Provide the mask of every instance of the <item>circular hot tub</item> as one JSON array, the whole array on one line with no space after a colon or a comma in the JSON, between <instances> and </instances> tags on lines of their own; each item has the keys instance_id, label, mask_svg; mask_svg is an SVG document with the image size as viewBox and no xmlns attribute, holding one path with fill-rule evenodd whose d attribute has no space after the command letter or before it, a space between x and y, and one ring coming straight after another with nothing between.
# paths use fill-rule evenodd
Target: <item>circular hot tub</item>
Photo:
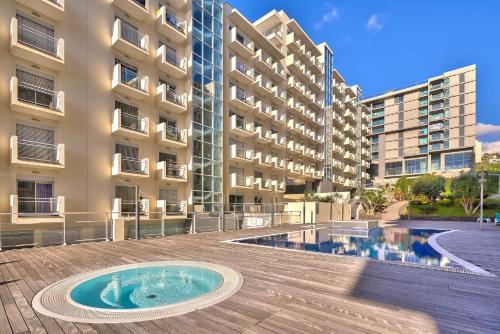
<instances>
[{"instance_id":1,"label":"circular hot tub","mask_svg":"<svg viewBox=\"0 0 500 334\"><path fill-rule=\"evenodd\" d=\"M229 268L219 265L201 262L191 262L167 261L163 262L144 263L108 268L88 273L73 276L53 284L39 292L33 299L33 306L35 310L45 315L69 321L95 323L112 323L150 320L183 314L198 309L210 306L227 298L236 292L242 285L243 279L240 274Z\"/></svg>"}]
</instances>

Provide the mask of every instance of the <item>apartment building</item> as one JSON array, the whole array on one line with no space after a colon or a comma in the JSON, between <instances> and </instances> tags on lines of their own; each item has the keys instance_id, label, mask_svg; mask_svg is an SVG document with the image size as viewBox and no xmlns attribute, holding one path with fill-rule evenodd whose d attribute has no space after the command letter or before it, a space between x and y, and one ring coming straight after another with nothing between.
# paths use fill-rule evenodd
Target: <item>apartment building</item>
<instances>
[{"instance_id":1,"label":"apartment building","mask_svg":"<svg viewBox=\"0 0 500 334\"><path fill-rule=\"evenodd\" d=\"M427 173L434 173L446 176L452 176L472 168L476 158L476 140L475 136L476 114L476 66L472 65L446 72L440 75L430 78L426 82L406 88L392 91L362 101L370 111L371 137L371 158L370 175L375 184L392 182L402 175L415 176Z\"/></svg>"},{"instance_id":2,"label":"apartment building","mask_svg":"<svg viewBox=\"0 0 500 334\"><path fill-rule=\"evenodd\" d=\"M316 45L295 21L282 12L273 11L253 23L221 0L113 0L107 1L7 0L0 3L0 42L8 47L0 49L0 102L4 107L0 126L0 212L9 212L13 223L62 222L62 212L113 212L113 218L133 219L137 207L135 192L139 190L140 210L147 219L150 212L156 212L173 221L183 221L191 211L217 211L238 208L237 204L282 201L286 190L320 190L321 180L328 179L331 185L327 191L350 189L356 186L357 168L361 168L361 156L355 144L363 120L358 87L344 87L341 95L336 96L332 52L326 44ZM328 118L336 128L325 126ZM345 99L335 107L336 98ZM339 174L346 179L335 181Z\"/></svg>"}]
</instances>

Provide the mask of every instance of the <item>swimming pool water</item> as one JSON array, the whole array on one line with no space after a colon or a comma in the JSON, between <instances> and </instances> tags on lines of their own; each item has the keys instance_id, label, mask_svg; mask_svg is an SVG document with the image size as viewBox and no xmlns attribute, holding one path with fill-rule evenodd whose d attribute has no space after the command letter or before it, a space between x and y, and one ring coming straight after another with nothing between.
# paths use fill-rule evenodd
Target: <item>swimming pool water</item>
<instances>
[{"instance_id":1,"label":"swimming pool water","mask_svg":"<svg viewBox=\"0 0 500 334\"><path fill-rule=\"evenodd\" d=\"M437 252L427 243L429 237L434 234L444 232L444 230L396 228L354 229L350 228L320 228L286 233L245 239L235 240L233 242L314 252L370 258L385 261L403 262L430 266L459 268L460 266Z\"/></svg>"},{"instance_id":2,"label":"swimming pool water","mask_svg":"<svg viewBox=\"0 0 500 334\"><path fill-rule=\"evenodd\" d=\"M221 286L223 279L219 273L208 269L188 266L153 266L150 267L127 269L95 277L79 284L71 290L70 296L73 301L84 306L107 309L127 309L150 308L178 303L195 298L215 290Z\"/></svg>"}]
</instances>

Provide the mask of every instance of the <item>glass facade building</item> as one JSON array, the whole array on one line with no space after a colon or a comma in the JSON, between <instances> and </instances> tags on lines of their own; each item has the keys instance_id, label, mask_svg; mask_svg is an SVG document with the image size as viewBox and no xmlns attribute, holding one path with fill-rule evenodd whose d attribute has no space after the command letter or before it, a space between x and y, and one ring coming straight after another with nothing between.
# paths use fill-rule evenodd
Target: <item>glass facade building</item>
<instances>
[{"instance_id":1,"label":"glass facade building","mask_svg":"<svg viewBox=\"0 0 500 334\"><path fill-rule=\"evenodd\" d=\"M193 11L192 20L192 46L193 54L192 79L193 83L192 88L193 103L192 108L192 128L193 132L192 141L193 152L192 159L193 172L192 193L193 205L201 205L205 211L222 211L222 163L223 157L222 122L222 100L223 96L222 79L223 58L222 54L223 40L223 0L204 1L198 0L192 0Z\"/></svg>"}]
</instances>

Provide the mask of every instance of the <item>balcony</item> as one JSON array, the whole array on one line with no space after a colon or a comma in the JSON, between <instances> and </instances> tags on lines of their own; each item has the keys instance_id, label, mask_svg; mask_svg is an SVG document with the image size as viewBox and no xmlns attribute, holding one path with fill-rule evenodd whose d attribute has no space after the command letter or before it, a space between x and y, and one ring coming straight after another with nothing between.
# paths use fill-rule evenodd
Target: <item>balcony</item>
<instances>
[{"instance_id":1,"label":"balcony","mask_svg":"<svg viewBox=\"0 0 500 334\"><path fill-rule=\"evenodd\" d=\"M121 135L130 138L138 139L140 140L149 137L149 118L126 113L119 108L114 110L113 114L112 133L117 135Z\"/></svg>"},{"instance_id":2,"label":"balcony","mask_svg":"<svg viewBox=\"0 0 500 334\"><path fill-rule=\"evenodd\" d=\"M254 185L256 190L263 191L272 191L272 183L270 179L256 178L255 177L255 181Z\"/></svg>"},{"instance_id":3,"label":"balcony","mask_svg":"<svg viewBox=\"0 0 500 334\"><path fill-rule=\"evenodd\" d=\"M272 89L273 85L270 81L265 79L262 75L258 75L255 80L254 85L255 83L254 88L259 94L264 95L272 94Z\"/></svg>"},{"instance_id":4,"label":"balcony","mask_svg":"<svg viewBox=\"0 0 500 334\"><path fill-rule=\"evenodd\" d=\"M10 106L11 110L22 113L41 118L55 120L61 120L64 116L64 92L60 91L51 91L41 87L36 86L27 82L19 82L17 77L13 76L10 81Z\"/></svg>"},{"instance_id":5,"label":"balcony","mask_svg":"<svg viewBox=\"0 0 500 334\"><path fill-rule=\"evenodd\" d=\"M295 54L291 54L286 57L286 66L291 73L298 76L302 76L304 72L304 66Z\"/></svg>"},{"instance_id":6,"label":"balcony","mask_svg":"<svg viewBox=\"0 0 500 334\"><path fill-rule=\"evenodd\" d=\"M235 173L231 173L230 176L230 184L231 188L240 189L253 189L254 185L253 178L253 176L246 176L239 174Z\"/></svg>"},{"instance_id":7,"label":"balcony","mask_svg":"<svg viewBox=\"0 0 500 334\"><path fill-rule=\"evenodd\" d=\"M65 12L65 0L16 0L14 1L42 15L50 18L55 21L59 21L62 16Z\"/></svg>"},{"instance_id":8,"label":"balcony","mask_svg":"<svg viewBox=\"0 0 500 334\"><path fill-rule=\"evenodd\" d=\"M121 10L131 17L139 21L143 21L149 13L149 0L112 0L113 5Z\"/></svg>"},{"instance_id":9,"label":"balcony","mask_svg":"<svg viewBox=\"0 0 500 334\"><path fill-rule=\"evenodd\" d=\"M284 149L286 146L286 138L283 136L281 136L277 133L272 133L271 135L272 143L271 141L271 146Z\"/></svg>"},{"instance_id":10,"label":"balcony","mask_svg":"<svg viewBox=\"0 0 500 334\"><path fill-rule=\"evenodd\" d=\"M321 74L323 73L324 69L324 65L320 62L319 58L313 58L312 61L311 68Z\"/></svg>"},{"instance_id":11,"label":"balcony","mask_svg":"<svg viewBox=\"0 0 500 334\"><path fill-rule=\"evenodd\" d=\"M254 158L254 152L252 149L246 148L241 144L230 144L230 159L237 162L248 163L252 163Z\"/></svg>"},{"instance_id":12,"label":"balcony","mask_svg":"<svg viewBox=\"0 0 500 334\"><path fill-rule=\"evenodd\" d=\"M271 90L272 90L272 101L278 104L282 104L286 102L286 93L277 86L273 86Z\"/></svg>"},{"instance_id":13,"label":"balcony","mask_svg":"<svg viewBox=\"0 0 500 334\"><path fill-rule=\"evenodd\" d=\"M278 61L272 65L271 77L275 80L280 82L286 79L286 73L282 64Z\"/></svg>"},{"instance_id":14,"label":"balcony","mask_svg":"<svg viewBox=\"0 0 500 334\"><path fill-rule=\"evenodd\" d=\"M259 165L261 167L271 167L272 159L271 155L260 151L259 152L255 152L255 160L258 166Z\"/></svg>"},{"instance_id":15,"label":"balcony","mask_svg":"<svg viewBox=\"0 0 500 334\"><path fill-rule=\"evenodd\" d=\"M418 149L414 148L408 149L403 151L403 156L406 157L422 156L426 156L428 154L427 147L424 148L426 149Z\"/></svg>"},{"instance_id":16,"label":"balcony","mask_svg":"<svg viewBox=\"0 0 500 334\"><path fill-rule=\"evenodd\" d=\"M254 134L254 127L252 123L246 122L245 121L243 117L236 115L231 115L229 118L229 130L232 134L244 137L252 137Z\"/></svg>"},{"instance_id":17,"label":"balcony","mask_svg":"<svg viewBox=\"0 0 500 334\"><path fill-rule=\"evenodd\" d=\"M169 76L179 79L184 78L187 74L187 62L186 58L181 58L177 57L176 53L170 50L168 50L166 45L161 45L157 50L156 56L156 60L157 68L165 73Z\"/></svg>"},{"instance_id":18,"label":"balcony","mask_svg":"<svg viewBox=\"0 0 500 334\"><path fill-rule=\"evenodd\" d=\"M149 56L149 35L140 35L137 30L133 28L127 23L122 21L121 19L117 18L114 23L113 27L112 40L112 47L121 52L137 60L143 60Z\"/></svg>"},{"instance_id":19,"label":"balcony","mask_svg":"<svg viewBox=\"0 0 500 334\"><path fill-rule=\"evenodd\" d=\"M430 84L429 89L429 91L434 91L441 90L447 87L444 83L445 82L438 82Z\"/></svg>"},{"instance_id":20,"label":"balcony","mask_svg":"<svg viewBox=\"0 0 500 334\"><path fill-rule=\"evenodd\" d=\"M306 68L303 64L302 71L299 75L305 82L311 82L312 80L312 74L311 70Z\"/></svg>"},{"instance_id":21,"label":"balcony","mask_svg":"<svg viewBox=\"0 0 500 334\"><path fill-rule=\"evenodd\" d=\"M113 92L138 100L142 101L149 96L149 76L142 76L119 63L116 63L114 67L112 83L112 88Z\"/></svg>"},{"instance_id":22,"label":"balcony","mask_svg":"<svg viewBox=\"0 0 500 334\"><path fill-rule=\"evenodd\" d=\"M292 33L288 33L286 37L286 44L287 48L293 52L297 52L298 53L300 52L300 48L302 44L300 40L298 38L295 33L291 32Z\"/></svg>"},{"instance_id":23,"label":"balcony","mask_svg":"<svg viewBox=\"0 0 500 334\"><path fill-rule=\"evenodd\" d=\"M171 220L172 219L187 219L187 202L183 201L176 203L170 203L165 200L157 200L157 206L161 211L163 219Z\"/></svg>"},{"instance_id":24,"label":"balcony","mask_svg":"<svg viewBox=\"0 0 500 334\"><path fill-rule=\"evenodd\" d=\"M287 103L287 111L289 112L293 112L297 114L301 114L301 105L299 101L292 97L289 97Z\"/></svg>"},{"instance_id":25,"label":"balcony","mask_svg":"<svg viewBox=\"0 0 500 334\"><path fill-rule=\"evenodd\" d=\"M163 123L157 124L156 128L157 138L159 144L166 147L180 149L187 148L187 131L168 126L164 121Z\"/></svg>"},{"instance_id":26,"label":"balcony","mask_svg":"<svg viewBox=\"0 0 500 334\"><path fill-rule=\"evenodd\" d=\"M187 165L178 165L170 163L166 161L160 161L156 163L157 179L161 181L172 183L187 183Z\"/></svg>"},{"instance_id":27,"label":"balcony","mask_svg":"<svg viewBox=\"0 0 500 334\"><path fill-rule=\"evenodd\" d=\"M187 112L186 95L173 91L168 88L166 84L160 84L157 88L157 102L158 106L165 110L175 113L179 114Z\"/></svg>"},{"instance_id":28,"label":"balcony","mask_svg":"<svg viewBox=\"0 0 500 334\"><path fill-rule=\"evenodd\" d=\"M254 43L250 40L242 33L235 27L234 27L229 30L229 47L240 55L245 58L251 58L254 54Z\"/></svg>"},{"instance_id":29,"label":"balcony","mask_svg":"<svg viewBox=\"0 0 500 334\"><path fill-rule=\"evenodd\" d=\"M62 223L64 220L65 204L65 200L64 196L60 196L47 198L20 197L16 194L11 194L9 200L10 205L11 221L12 224L24 224L47 223Z\"/></svg>"},{"instance_id":30,"label":"balcony","mask_svg":"<svg viewBox=\"0 0 500 334\"><path fill-rule=\"evenodd\" d=\"M273 62L272 58L268 55L261 49L260 49L255 52L254 61L255 62L255 66L262 71L268 73L272 71L273 63Z\"/></svg>"},{"instance_id":31,"label":"balcony","mask_svg":"<svg viewBox=\"0 0 500 334\"><path fill-rule=\"evenodd\" d=\"M279 111L280 110L274 109L272 111L273 118L273 122L282 127L286 126L286 114Z\"/></svg>"},{"instance_id":32,"label":"balcony","mask_svg":"<svg viewBox=\"0 0 500 334\"><path fill-rule=\"evenodd\" d=\"M305 87L296 77L292 76L288 78L287 83L287 87L290 92L296 95L303 95L305 92Z\"/></svg>"},{"instance_id":33,"label":"balcony","mask_svg":"<svg viewBox=\"0 0 500 334\"><path fill-rule=\"evenodd\" d=\"M64 144L59 144L57 145L46 143L20 139L16 136L11 136L10 141L10 148L11 164L15 166L33 168L52 169L57 170L65 167L65 151Z\"/></svg>"},{"instance_id":34,"label":"balcony","mask_svg":"<svg viewBox=\"0 0 500 334\"><path fill-rule=\"evenodd\" d=\"M271 161L273 165L274 170L275 169L284 170L285 168L285 159L275 156L271 158Z\"/></svg>"},{"instance_id":35,"label":"balcony","mask_svg":"<svg viewBox=\"0 0 500 334\"><path fill-rule=\"evenodd\" d=\"M312 90L316 93L320 93L321 92L323 88L323 84L318 77L317 79L315 75L313 75L310 82L310 86Z\"/></svg>"},{"instance_id":36,"label":"balcony","mask_svg":"<svg viewBox=\"0 0 500 334\"><path fill-rule=\"evenodd\" d=\"M183 43L187 40L187 23L183 18L177 17L177 15L166 7L162 5L161 8L156 11L156 26L158 31L170 40L178 44Z\"/></svg>"},{"instance_id":37,"label":"balcony","mask_svg":"<svg viewBox=\"0 0 500 334\"><path fill-rule=\"evenodd\" d=\"M286 188L286 184L285 181L276 180L272 180L272 184L275 192L285 192Z\"/></svg>"},{"instance_id":38,"label":"balcony","mask_svg":"<svg viewBox=\"0 0 500 334\"><path fill-rule=\"evenodd\" d=\"M116 219L133 220L135 219L136 209L137 204L135 200L131 200L119 198L114 198L112 206L112 219ZM139 213L140 217L148 219L150 210L149 207L149 199L140 199L139 204Z\"/></svg>"},{"instance_id":39,"label":"balcony","mask_svg":"<svg viewBox=\"0 0 500 334\"><path fill-rule=\"evenodd\" d=\"M263 103L262 101L257 101L255 104L257 112L256 115L268 119L272 119L273 117L272 111L272 107Z\"/></svg>"},{"instance_id":40,"label":"balcony","mask_svg":"<svg viewBox=\"0 0 500 334\"><path fill-rule=\"evenodd\" d=\"M247 85L253 83L254 77L253 70L235 56L230 59L230 65L229 76L234 79L238 82Z\"/></svg>"},{"instance_id":41,"label":"balcony","mask_svg":"<svg viewBox=\"0 0 500 334\"><path fill-rule=\"evenodd\" d=\"M344 159L352 161L355 161L356 159L354 154L350 152L345 152L344 155Z\"/></svg>"},{"instance_id":42,"label":"balcony","mask_svg":"<svg viewBox=\"0 0 500 334\"><path fill-rule=\"evenodd\" d=\"M255 129L256 141L262 144L270 144L272 140L271 135L272 137L272 133L271 130L267 130L265 129L261 126L257 126Z\"/></svg>"},{"instance_id":43,"label":"balcony","mask_svg":"<svg viewBox=\"0 0 500 334\"><path fill-rule=\"evenodd\" d=\"M112 176L118 176L138 178L149 178L149 158L140 159L129 157L124 156L120 153L115 153L113 156L112 172Z\"/></svg>"},{"instance_id":44,"label":"balcony","mask_svg":"<svg viewBox=\"0 0 500 334\"><path fill-rule=\"evenodd\" d=\"M316 133L314 137L315 138L312 138L314 142L316 142L318 144L322 144L324 141L324 136L322 134L318 133Z\"/></svg>"},{"instance_id":45,"label":"balcony","mask_svg":"<svg viewBox=\"0 0 500 334\"><path fill-rule=\"evenodd\" d=\"M230 88L230 98L229 102L235 107L243 111L253 111L255 108L253 96L248 96L245 92L245 91L240 88L236 86L234 86Z\"/></svg>"},{"instance_id":46,"label":"balcony","mask_svg":"<svg viewBox=\"0 0 500 334\"><path fill-rule=\"evenodd\" d=\"M60 38L57 39L33 28L28 26L19 24L17 18L11 18L10 31L10 53L15 56L36 64L55 70L60 70L65 61L65 55L64 40Z\"/></svg>"}]
</instances>

